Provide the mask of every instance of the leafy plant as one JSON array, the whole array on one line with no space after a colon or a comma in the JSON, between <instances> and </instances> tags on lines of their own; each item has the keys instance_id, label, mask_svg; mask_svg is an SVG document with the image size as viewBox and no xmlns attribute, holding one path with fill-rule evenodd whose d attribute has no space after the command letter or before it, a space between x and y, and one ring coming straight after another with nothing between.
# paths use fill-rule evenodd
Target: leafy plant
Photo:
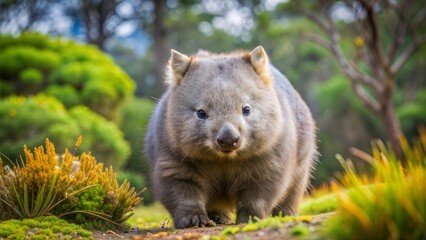
<instances>
[{"instance_id":1,"label":"leafy plant","mask_svg":"<svg viewBox=\"0 0 426 240\"><path fill-rule=\"evenodd\" d=\"M25 162L17 163L11 168L7 166L3 167L3 161L0 161L0 195L1 219L20 218L29 218L52 214L76 223L84 224L88 227L110 227L123 223L133 214L132 208L142 200L126 180L119 186L112 167L105 169L102 163L97 163L94 157L89 153L83 153L77 158L66 149L62 157L58 157L53 144L46 138L46 151L42 145L34 149L34 154L24 145ZM81 136L75 145L75 149L79 147L82 141ZM57 159L61 160L59 165Z\"/></svg>"},{"instance_id":2,"label":"leafy plant","mask_svg":"<svg viewBox=\"0 0 426 240\"><path fill-rule=\"evenodd\" d=\"M330 221L330 225L327 229L327 234L337 239L426 239L426 233L426 183L426 129L421 127L419 139L410 146L405 138L400 139L407 162L404 166L396 157L394 152L381 141L376 141L373 146L371 155L359 152L358 155L371 164L374 171L373 177L369 178L358 174L350 160L345 161L339 157L341 163L345 170L345 174L342 180L343 187L350 190L341 192L336 186L336 192L339 202L338 215Z\"/></svg>"}]
</instances>

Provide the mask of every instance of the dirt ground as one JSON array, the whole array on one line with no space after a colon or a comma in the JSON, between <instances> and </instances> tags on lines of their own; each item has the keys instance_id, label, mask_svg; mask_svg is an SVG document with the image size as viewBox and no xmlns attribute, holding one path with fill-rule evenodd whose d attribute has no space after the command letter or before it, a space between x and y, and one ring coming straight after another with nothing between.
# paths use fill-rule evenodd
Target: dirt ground
<instances>
[{"instance_id":1,"label":"dirt ground","mask_svg":"<svg viewBox=\"0 0 426 240\"><path fill-rule=\"evenodd\" d=\"M93 233L94 239L107 240L129 239L136 240L146 240L150 239L155 240L178 240L209 239L209 236L220 236L221 232L228 227L233 226L245 226L243 225L219 225L214 227L178 229L166 228L146 229L135 229L127 233L118 233L110 231L104 232L97 232ZM314 215L311 221L295 222L291 222L285 223L285 228L275 229L268 229L246 232L239 232L233 235L227 235L227 239L252 239L256 240L265 239L301 239L300 237L291 233L290 229L298 224L304 224L309 230L309 234L304 235L302 239L319 239L320 237L319 231L325 220L329 218L333 213Z\"/></svg>"}]
</instances>

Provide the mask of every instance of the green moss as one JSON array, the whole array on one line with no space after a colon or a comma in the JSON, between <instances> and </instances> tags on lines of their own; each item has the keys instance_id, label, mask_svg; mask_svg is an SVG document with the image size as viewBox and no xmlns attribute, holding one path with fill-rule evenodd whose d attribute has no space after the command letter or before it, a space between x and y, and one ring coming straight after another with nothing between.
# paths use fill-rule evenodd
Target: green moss
<instances>
[{"instance_id":1,"label":"green moss","mask_svg":"<svg viewBox=\"0 0 426 240\"><path fill-rule=\"evenodd\" d=\"M32 228L36 227L39 223L39 222L33 219L24 219L23 221L22 219L22 224L27 226L31 228Z\"/></svg>"},{"instance_id":2,"label":"green moss","mask_svg":"<svg viewBox=\"0 0 426 240\"><path fill-rule=\"evenodd\" d=\"M308 236L309 234L309 230L307 226L302 224L297 224L299 225L296 225L290 229L290 233L295 236Z\"/></svg>"},{"instance_id":3,"label":"green moss","mask_svg":"<svg viewBox=\"0 0 426 240\"><path fill-rule=\"evenodd\" d=\"M55 216L49 216L47 217L40 217L32 219L25 219L21 221L13 219L6 221L0 223L0 238L11 239L59 239L60 237L64 239L72 239L76 238L81 239L93 239L91 232L85 230L81 227L77 225L69 223Z\"/></svg>"},{"instance_id":4,"label":"green moss","mask_svg":"<svg viewBox=\"0 0 426 240\"><path fill-rule=\"evenodd\" d=\"M259 229L259 226L257 224L253 223L250 223L248 224L242 228L242 231L245 232L251 231L255 231Z\"/></svg>"},{"instance_id":5,"label":"green moss","mask_svg":"<svg viewBox=\"0 0 426 240\"><path fill-rule=\"evenodd\" d=\"M308 199L303 202L302 203L299 210L301 215L316 215L318 214L331 212L336 210L338 206L337 196L333 193L322 196L318 197L319 198Z\"/></svg>"},{"instance_id":6,"label":"green moss","mask_svg":"<svg viewBox=\"0 0 426 240\"><path fill-rule=\"evenodd\" d=\"M222 236L227 235L233 235L239 232L242 229L239 227L228 227L222 231L221 234Z\"/></svg>"}]
</instances>

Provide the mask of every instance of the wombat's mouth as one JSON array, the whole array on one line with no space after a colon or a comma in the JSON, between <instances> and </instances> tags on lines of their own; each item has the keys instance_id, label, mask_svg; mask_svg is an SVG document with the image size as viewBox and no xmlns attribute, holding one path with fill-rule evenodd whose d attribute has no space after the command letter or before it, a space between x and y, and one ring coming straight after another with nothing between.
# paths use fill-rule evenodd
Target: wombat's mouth
<instances>
[{"instance_id":1,"label":"wombat's mouth","mask_svg":"<svg viewBox=\"0 0 426 240\"><path fill-rule=\"evenodd\" d=\"M216 145L214 148L215 152L220 156L225 157L233 157L237 156L237 153L240 148L239 147L231 148L224 148Z\"/></svg>"},{"instance_id":2,"label":"wombat's mouth","mask_svg":"<svg viewBox=\"0 0 426 240\"><path fill-rule=\"evenodd\" d=\"M231 153L235 150L221 150L221 152L226 153Z\"/></svg>"}]
</instances>

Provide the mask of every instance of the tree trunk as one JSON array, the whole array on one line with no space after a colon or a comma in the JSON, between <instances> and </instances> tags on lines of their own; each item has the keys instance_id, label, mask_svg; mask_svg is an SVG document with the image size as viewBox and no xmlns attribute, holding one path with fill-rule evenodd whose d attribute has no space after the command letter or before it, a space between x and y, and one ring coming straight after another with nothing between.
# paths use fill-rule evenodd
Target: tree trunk
<instances>
[{"instance_id":1,"label":"tree trunk","mask_svg":"<svg viewBox=\"0 0 426 240\"><path fill-rule=\"evenodd\" d=\"M167 62L166 47L166 30L164 25L165 9L165 0L154 0L155 6L155 15L153 39L154 41L153 48L154 46L154 57L156 61L155 66L155 77L156 77L154 93L155 97L159 97L164 89L164 69Z\"/></svg>"},{"instance_id":2,"label":"tree trunk","mask_svg":"<svg viewBox=\"0 0 426 240\"><path fill-rule=\"evenodd\" d=\"M400 139L402 135L402 133L400 123L396 115L394 107L392 103L392 99L389 99L389 100L385 102L381 109L381 119L384 124L384 128L385 128L388 139L389 140L394 151L397 157L401 162L405 161L403 154L402 148L400 143Z\"/></svg>"}]
</instances>

